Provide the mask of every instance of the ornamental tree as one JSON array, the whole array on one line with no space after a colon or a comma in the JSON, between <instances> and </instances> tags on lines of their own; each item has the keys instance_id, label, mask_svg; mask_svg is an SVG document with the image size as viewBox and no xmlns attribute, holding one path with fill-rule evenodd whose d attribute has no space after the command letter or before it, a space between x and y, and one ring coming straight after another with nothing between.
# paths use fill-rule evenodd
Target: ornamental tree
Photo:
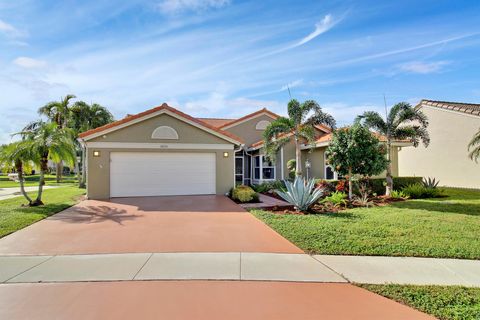
<instances>
[{"instance_id":1,"label":"ornamental tree","mask_svg":"<svg viewBox=\"0 0 480 320\"><path fill-rule=\"evenodd\" d=\"M387 152L385 144L381 143L367 128L359 124L354 124L352 127L342 128L333 132L333 136L330 144L326 151L327 162L333 167L336 172L343 176L348 176L349 192L349 199L352 200L352 178L355 174L367 177L381 173L388 167L388 161L386 157Z\"/></svg>"}]
</instances>

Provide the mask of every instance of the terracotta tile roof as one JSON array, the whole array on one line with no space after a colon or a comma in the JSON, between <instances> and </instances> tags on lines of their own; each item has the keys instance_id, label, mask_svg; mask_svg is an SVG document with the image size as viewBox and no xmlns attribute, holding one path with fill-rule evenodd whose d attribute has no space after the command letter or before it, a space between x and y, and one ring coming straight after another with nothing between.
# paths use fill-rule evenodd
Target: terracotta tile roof
<instances>
[{"instance_id":1,"label":"terracotta tile roof","mask_svg":"<svg viewBox=\"0 0 480 320\"><path fill-rule=\"evenodd\" d=\"M417 107L421 105L426 105L439 108L470 114L480 116L480 104L454 102L438 101L422 99L421 101Z\"/></svg>"},{"instance_id":2,"label":"terracotta tile roof","mask_svg":"<svg viewBox=\"0 0 480 320\"><path fill-rule=\"evenodd\" d=\"M281 117L280 116L270 111L265 108L264 108L257 111L242 117L237 119L235 119L227 123L226 123L221 127L219 128L224 128L228 126L230 126L236 123L241 122L248 119L256 116L262 113L265 113L269 115L273 118L275 119L279 117Z\"/></svg>"},{"instance_id":3,"label":"terracotta tile roof","mask_svg":"<svg viewBox=\"0 0 480 320\"><path fill-rule=\"evenodd\" d=\"M193 117L165 104L167 103L162 104L162 105L148 110L134 115L130 115L122 119L108 124L100 127L83 132L79 134L79 138L84 138L93 134L98 133L117 126L123 124L127 123L134 120L148 115L162 110L167 110L180 116L212 130L230 138L240 143L243 143L243 139L229 132L220 129L206 122Z\"/></svg>"},{"instance_id":4,"label":"terracotta tile roof","mask_svg":"<svg viewBox=\"0 0 480 320\"><path fill-rule=\"evenodd\" d=\"M232 121L236 119L232 119L214 118L196 118L215 127L219 128Z\"/></svg>"}]
</instances>

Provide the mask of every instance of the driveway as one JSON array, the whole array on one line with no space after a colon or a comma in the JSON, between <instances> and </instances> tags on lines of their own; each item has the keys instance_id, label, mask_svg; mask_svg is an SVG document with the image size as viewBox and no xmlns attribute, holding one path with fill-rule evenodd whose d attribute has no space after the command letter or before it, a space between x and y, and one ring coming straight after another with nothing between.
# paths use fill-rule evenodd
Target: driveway
<instances>
[{"instance_id":1,"label":"driveway","mask_svg":"<svg viewBox=\"0 0 480 320\"><path fill-rule=\"evenodd\" d=\"M0 240L0 255L41 255L108 253L196 252L261 252L284 253L302 253L302 251L257 219L224 196L176 196L172 197L154 197L118 198L107 201L86 200L60 213L32 225Z\"/></svg>"},{"instance_id":2,"label":"driveway","mask_svg":"<svg viewBox=\"0 0 480 320\"><path fill-rule=\"evenodd\" d=\"M422 313L347 283L340 283L341 277L311 257L304 255L302 251L224 196L193 196L189 197L160 197L115 199L108 201L86 201L6 237L0 240L0 257L0 272L10 283L0 284L0 319L273 319L434 319ZM228 276L219 282L218 272L212 276L212 271L219 270ZM336 283L322 283L323 276L327 278ZM5 274L11 268L17 269L11 276ZM216 257L230 259L228 265ZM325 273L317 274L318 264ZM36 255L36 257L20 257L16 255ZM23 264L24 271L17 272Z\"/></svg>"}]
</instances>

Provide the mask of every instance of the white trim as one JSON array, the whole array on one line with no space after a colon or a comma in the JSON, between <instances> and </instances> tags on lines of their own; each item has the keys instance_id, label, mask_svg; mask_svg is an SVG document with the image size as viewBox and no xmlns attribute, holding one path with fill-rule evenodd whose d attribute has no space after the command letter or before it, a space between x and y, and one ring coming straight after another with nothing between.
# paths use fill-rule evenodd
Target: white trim
<instances>
[{"instance_id":1,"label":"white trim","mask_svg":"<svg viewBox=\"0 0 480 320\"><path fill-rule=\"evenodd\" d=\"M313 148L328 147L330 143L331 142L327 141L325 142L317 143L314 145L308 145L302 144L300 147L301 150L311 149ZM414 144L410 142L392 142L392 144L391 145L395 147L404 147L411 146ZM387 142L381 141L379 142L384 143L386 143Z\"/></svg>"},{"instance_id":2,"label":"white trim","mask_svg":"<svg viewBox=\"0 0 480 320\"><path fill-rule=\"evenodd\" d=\"M472 117L476 119L477 119L480 117L479 115L469 114L461 111L455 110L447 109L440 107L436 107L426 104L420 104L420 108L423 107L428 107L429 109L441 111L452 113L459 115L463 115L468 117Z\"/></svg>"},{"instance_id":3,"label":"white trim","mask_svg":"<svg viewBox=\"0 0 480 320\"><path fill-rule=\"evenodd\" d=\"M259 157L260 158L259 165L259 179L255 179L255 158L252 165L253 171L253 177L251 181L255 184L259 184L265 182L276 181L277 174L276 171L276 166L273 162L271 166L266 167L269 168L273 168L273 171L274 175L273 179L264 179L263 176L263 162L264 154L261 154L253 156L253 158Z\"/></svg>"},{"instance_id":4,"label":"white trim","mask_svg":"<svg viewBox=\"0 0 480 320\"><path fill-rule=\"evenodd\" d=\"M151 138L154 139L176 140L180 139L179 138L177 131L173 128L169 126L160 126L155 129L152 133Z\"/></svg>"},{"instance_id":5,"label":"white trim","mask_svg":"<svg viewBox=\"0 0 480 320\"><path fill-rule=\"evenodd\" d=\"M119 149L182 149L205 150L233 150L233 144L205 144L183 143L147 143L125 142L86 142L86 146L89 148L96 148Z\"/></svg>"},{"instance_id":6,"label":"white trim","mask_svg":"<svg viewBox=\"0 0 480 320\"><path fill-rule=\"evenodd\" d=\"M101 131L87 136L81 139L87 141L121 129L154 117L162 114L166 114L182 121L205 131L235 144L239 144L241 142L229 137L209 128L202 125L194 121L192 121L177 114L166 109L161 109L161 110L154 112L144 116L110 128Z\"/></svg>"},{"instance_id":7,"label":"white trim","mask_svg":"<svg viewBox=\"0 0 480 320\"><path fill-rule=\"evenodd\" d=\"M262 111L262 112L256 115L251 117L246 117L248 118L241 120L243 121L236 122L229 125L228 124L225 126L219 127L223 130L229 129L236 126L251 120L259 117L265 115L269 117L274 120L276 119L276 118L266 111Z\"/></svg>"}]
</instances>

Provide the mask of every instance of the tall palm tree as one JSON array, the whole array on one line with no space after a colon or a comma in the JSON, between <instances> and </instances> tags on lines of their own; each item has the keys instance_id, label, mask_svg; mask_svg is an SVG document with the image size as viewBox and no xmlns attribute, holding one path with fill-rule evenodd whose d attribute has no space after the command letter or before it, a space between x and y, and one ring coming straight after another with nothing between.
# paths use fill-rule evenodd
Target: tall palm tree
<instances>
[{"instance_id":1,"label":"tall palm tree","mask_svg":"<svg viewBox=\"0 0 480 320\"><path fill-rule=\"evenodd\" d=\"M312 100L308 100L301 104L297 100L293 99L288 103L288 118L284 117L280 117L269 124L263 133L264 143L264 147L267 158L274 160L279 149L284 145L289 142L292 135L294 140L296 153L296 175L302 176L301 143L313 144L315 136L315 125L325 125L335 129L336 124L335 120L330 114L323 112L318 103Z\"/></svg>"},{"instance_id":2,"label":"tall palm tree","mask_svg":"<svg viewBox=\"0 0 480 320\"><path fill-rule=\"evenodd\" d=\"M77 101L70 110L71 116L71 121L69 126L74 130L76 136L82 132L99 127L114 121L113 115L108 110L108 109L96 103L90 105L82 101ZM80 160L76 162L76 166L79 184L79 187L85 187L86 182L85 153L84 147L83 147L76 141L77 150L78 150L77 154L80 155ZM82 165L82 174L80 178L80 161Z\"/></svg>"},{"instance_id":3,"label":"tall palm tree","mask_svg":"<svg viewBox=\"0 0 480 320\"><path fill-rule=\"evenodd\" d=\"M470 150L469 157L476 162L478 162L478 160L480 157L480 129L474 136L470 142L468 146L468 147L469 152Z\"/></svg>"},{"instance_id":4,"label":"tall palm tree","mask_svg":"<svg viewBox=\"0 0 480 320\"><path fill-rule=\"evenodd\" d=\"M414 108L409 104L405 102L395 104L386 115L386 120L379 113L372 111L368 111L357 117L355 121L362 123L367 127L385 136L387 145L387 156L389 163L386 174L386 195L390 196L393 189L392 165L391 162L392 142L395 140L408 140L412 142L415 148L419 145L420 141L427 147L430 141L429 135L427 130L428 124L428 120L425 114L418 109Z\"/></svg>"},{"instance_id":5,"label":"tall palm tree","mask_svg":"<svg viewBox=\"0 0 480 320\"><path fill-rule=\"evenodd\" d=\"M56 123L47 123L39 122L38 126L35 129L27 131L23 131L19 133L22 137L22 141L18 144L17 148L23 152L29 151L36 155L35 159L40 167L40 177L37 198L29 205L34 206L42 205L43 186L45 183L45 174L48 170L48 160L50 159L56 162L65 161L71 166L75 161L75 146L73 142L73 133L71 129L59 127Z\"/></svg>"},{"instance_id":6,"label":"tall palm tree","mask_svg":"<svg viewBox=\"0 0 480 320\"><path fill-rule=\"evenodd\" d=\"M20 190L23 195L30 205L32 204L32 200L26 192L24 186L24 165L30 162L36 162L38 159L37 155L30 149L21 147L21 141L17 141L1 147L0 150L0 163L9 165L13 165L18 175Z\"/></svg>"},{"instance_id":7,"label":"tall palm tree","mask_svg":"<svg viewBox=\"0 0 480 320\"><path fill-rule=\"evenodd\" d=\"M71 100L77 97L73 94L69 94L64 97L59 101L53 101L48 103L39 109L38 113L45 116L52 122L56 123L59 128L67 128L70 116L70 100ZM60 161L56 163L56 178L58 184L61 181L63 172L63 163L60 159Z\"/></svg>"}]
</instances>

